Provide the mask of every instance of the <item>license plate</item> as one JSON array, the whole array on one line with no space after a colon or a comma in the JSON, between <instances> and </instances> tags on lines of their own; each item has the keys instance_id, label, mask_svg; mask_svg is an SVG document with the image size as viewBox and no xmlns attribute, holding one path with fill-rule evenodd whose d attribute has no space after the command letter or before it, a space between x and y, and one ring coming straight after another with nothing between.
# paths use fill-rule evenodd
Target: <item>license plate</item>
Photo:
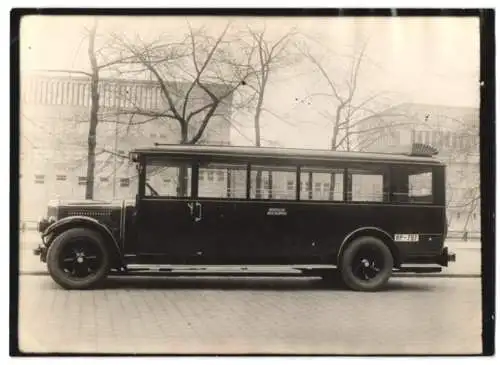
<instances>
[{"instance_id":1,"label":"license plate","mask_svg":"<svg viewBox=\"0 0 500 365\"><path fill-rule=\"evenodd\" d=\"M398 242L418 242L419 240L419 235L417 234L396 234L394 240Z\"/></svg>"}]
</instances>

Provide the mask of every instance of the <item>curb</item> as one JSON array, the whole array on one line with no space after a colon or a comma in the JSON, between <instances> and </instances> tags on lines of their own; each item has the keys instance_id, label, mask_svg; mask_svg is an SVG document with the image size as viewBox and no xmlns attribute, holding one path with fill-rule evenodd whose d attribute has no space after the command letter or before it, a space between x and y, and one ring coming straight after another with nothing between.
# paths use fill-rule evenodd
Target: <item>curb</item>
<instances>
[{"instance_id":1,"label":"curb","mask_svg":"<svg viewBox=\"0 0 500 365\"><path fill-rule=\"evenodd\" d=\"M481 278L481 274L448 274L444 273L434 274L429 274L421 273L423 274L405 273L396 273L391 276L397 278ZM20 271L18 275L29 276L47 276L50 274L46 271ZM110 275L110 277L116 277L116 275ZM129 277L135 277L130 275ZM137 277L141 277L138 274Z\"/></svg>"}]
</instances>

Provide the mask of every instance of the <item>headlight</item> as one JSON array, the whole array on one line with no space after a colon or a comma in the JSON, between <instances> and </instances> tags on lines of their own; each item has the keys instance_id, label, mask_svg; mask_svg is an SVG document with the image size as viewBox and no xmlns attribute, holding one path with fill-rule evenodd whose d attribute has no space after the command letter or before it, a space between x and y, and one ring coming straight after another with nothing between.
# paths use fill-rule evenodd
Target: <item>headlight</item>
<instances>
[{"instance_id":1,"label":"headlight","mask_svg":"<svg viewBox=\"0 0 500 365\"><path fill-rule=\"evenodd\" d=\"M38 228L38 232L42 233L51 225L56 222L56 218L53 216L52 216L47 219L46 218L42 218L39 220L37 230Z\"/></svg>"},{"instance_id":2,"label":"headlight","mask_svg":"<svg viewBox=\"0 0 500 365\"><path fill-rule=\"evenodd\" d=\"M41 233L45 231L45 230L48 226L49 225L48 221L44 218L40 218L37 225L37 231Z\"/></svg>"}]
</instances>

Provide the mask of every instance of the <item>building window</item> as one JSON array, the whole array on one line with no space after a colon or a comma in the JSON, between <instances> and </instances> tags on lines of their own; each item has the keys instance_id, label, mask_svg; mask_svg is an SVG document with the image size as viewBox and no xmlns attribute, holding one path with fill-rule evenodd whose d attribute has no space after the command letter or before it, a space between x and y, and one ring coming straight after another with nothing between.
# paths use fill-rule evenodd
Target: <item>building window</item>
<instances>
[{"instance_id":1,"label":"building window","mask_svg":"<svg viewBox=\"0 0 500 365\"><path fill-rule=\"evenodd\" d=\"M208 171L207 176L208 181L213 181L214 179L214 172L212 171Z\"/></svg>"},{"instance_id":2,"label":"building window","mask_svg":"<svg viewBox=\"0 0 500 365\"><path fill-rule=\"evenodd\" d=\"M414 131L414 143L423 143L423 132L421 131Z\"/></svg>"},{"instance_id":3,"label":"building window","mask_svg":"<svg viewBox=\"0 0 500 365\"><path fill-rule=\"evenodd\" d=\"M65 181L67 180L67 176L65 175L56 175L56 181Z\"/></svg>"},{"instance_id":4,"label":"building window","mask_svg":"<svg viewBox=\"0 0 500 365\"><path fill-rule=\"evenodd\" d=\"M109 177L100 177L100 182L109 182Z\"/></svg>"},{"instance_id":5,"label":"building window","mask_svg":"<svg viewBox=\"0 0 500 365\"><path fill-rule=\"evenodd\" d=\"M288 180L287 183L287 191L289 192L291 192L295 191L295 180Z\"/></svg>"},{"instance_id":6,"label":"building window","mask_svg":"<svg viewBox=\"0 0 500 365\"><path fill-rule=\"evenodd\" d=\"M36 174L38 175L35 175L35 184L44 184L45 180L45 175L40 174Z\"/></svg>"},{"instance_id":7,"label":"building window","mask_svg":"<svg viewBox=\"0 0 500 365\"><path fill-rule=\"evenodd\" d=\"M129 187L130 183L130 179L128 178L120 178L120 187Z\"/></svg>"},{"instance_id":8,"label":"building window","mask_svg":"<svg viewBox=\"0 0 500 365\"><path fill-rule=\"evenodd\" d=\"M78 177L78 184L81 185L86 185L87 181L87 178L83 176L79 176L81 177Z\"/></svg>"}]
</instances>

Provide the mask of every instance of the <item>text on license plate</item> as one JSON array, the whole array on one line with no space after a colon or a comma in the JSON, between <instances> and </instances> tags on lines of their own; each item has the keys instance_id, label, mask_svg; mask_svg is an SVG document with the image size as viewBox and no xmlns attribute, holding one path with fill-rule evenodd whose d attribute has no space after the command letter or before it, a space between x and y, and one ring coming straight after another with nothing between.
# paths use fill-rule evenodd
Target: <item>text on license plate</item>
<instances>
[{"instance_id":1,"label":"text on license plate","mask_svg":"<svg viewBox=\"0 0 500 365\"><path fill-rule=\"evenodd\" d=\"M395 234L395 236L394 240L398 242L418 242L419 240L419 235L417 234Z\"/></svg>"}]
</instances>

